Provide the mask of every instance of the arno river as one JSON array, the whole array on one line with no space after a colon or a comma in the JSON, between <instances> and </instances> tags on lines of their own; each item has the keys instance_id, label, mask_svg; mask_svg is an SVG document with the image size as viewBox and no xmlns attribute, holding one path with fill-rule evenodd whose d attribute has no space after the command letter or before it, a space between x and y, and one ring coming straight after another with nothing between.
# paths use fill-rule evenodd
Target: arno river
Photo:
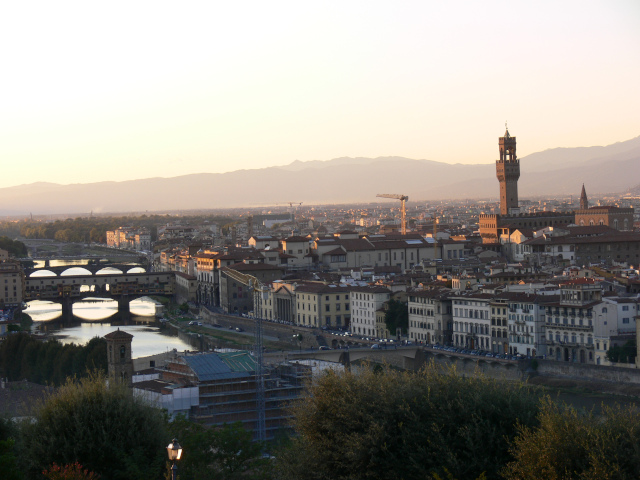
<instances>
[{"instance_id":1,"label":"arno river","mask_svg":"<svg viewBox=\"0 0 640 480\"><path fill-rule=\"evenodd\" d=\"M131 302L131 317L125 324L118 319L118 305L116 301L95 298L75 303L73 307L73 319L70 323L62 321L61 304L45 301L31 301L24 312L30 315L34 322L32 331L49 334L64 343L85 344L94 337L101 337L119 328L126 331L134 336L132 343L132 353L134 358L147 356L168 351L175 348L179 351L192 348L177 337L166 335L160 331L157 320L155 304L149 300L135 300Z\"/></svg>"},{"instance_id":2,"label":"arno river","mask_svg":"<svg viewBox=\"0 0 640 480\"><path fill-rule=\"evenodd\" d=\"M117 301L99 298L89 298L73 304L73 318L71 322L64 322L62 318L61 305L53 302L36 300L29 302L23 313L29 314L34 322L32 330L55 337L64 343L85 344L94 337L101 337L119 328L133 335L132 352L134 358L156 354L175 349L182 351L192 348L176 336L165 335L159 327L155 302L150 299L133 300L130 305L131 316L124 323L119 315ZM51 266L65 265L72 266L80 266L88 262L85 260L51 260ZM36 262L37 267L43 266Z\"/></svg>"}]
</instances>

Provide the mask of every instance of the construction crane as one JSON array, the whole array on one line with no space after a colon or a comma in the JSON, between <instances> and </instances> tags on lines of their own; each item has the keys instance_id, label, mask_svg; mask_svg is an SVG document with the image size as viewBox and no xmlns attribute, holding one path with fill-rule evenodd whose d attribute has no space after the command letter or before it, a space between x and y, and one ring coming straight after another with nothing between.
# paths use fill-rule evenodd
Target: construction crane
<instances>
[{"instance_id":1,"label":"construction crane","mask_svg":"<svg viewBox=\"0 0 640 480\"><path fill-rule=\"evenodd\" d=\"M266 410L265 393L264 370L264 358L262 314L256 307L266 301L268 294L268 287L262 284L259 279L251 275L241 273L231 269L224 272L227 276L244 285L253 291L254 297L255 342L254 350L254 354L256 362L256 370L255 374L257 383L256 388L256 394L257 424L256 428L257 432L257 440L263 444L266 440Z\"/></svg>"},{"instance_id":2,"label":"construction crane","mask_svg":"<svg viewBox=\"0 0 640 480\"><path fill-rule=\"evenodd\" d=\"M377 197L396 199L401 201L401 229L402 235L406 235L407 231L406 226L406 202L409 198L408 196L399 194L377 194Z\"/></svg>"}]
</instances>

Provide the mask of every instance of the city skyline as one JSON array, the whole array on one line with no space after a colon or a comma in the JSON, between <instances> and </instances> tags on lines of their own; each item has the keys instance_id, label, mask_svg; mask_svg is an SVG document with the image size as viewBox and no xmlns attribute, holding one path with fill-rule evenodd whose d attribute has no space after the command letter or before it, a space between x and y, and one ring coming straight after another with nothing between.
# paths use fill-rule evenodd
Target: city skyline
<instances>
[{"instance_id":1,"label":"city skyline","mask_svg":"<svg viewBox=\"0 0 640 480\"><path fill-rule=\"evenodd\" d=\"M172 10L170 4L111 4L109 10L81 3L42 4L35 13L20 4L3 6L1 38L8 46L1 127L5 170L0 187L46 181L65 184L224 172L343 157L399 156L453 163L490 164L498 158L494 139L503 134L505 119L518 139L519 157L550 148L607 145L638 137L640 101L635 83L640 73L639 31L640 7L636 2L539 2L529 5L494 1L449 5L415 2L393 5L389 2L333 2L319 6L290 3L229 5L198 3Z\"/></svg>"}]
</instances>

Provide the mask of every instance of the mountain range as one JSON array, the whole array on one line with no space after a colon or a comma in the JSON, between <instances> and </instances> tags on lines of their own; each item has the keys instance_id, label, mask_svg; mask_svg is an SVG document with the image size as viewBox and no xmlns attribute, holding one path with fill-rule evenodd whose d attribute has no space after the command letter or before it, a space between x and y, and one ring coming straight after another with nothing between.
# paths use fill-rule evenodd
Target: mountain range
<instances>
[{"instance_id":1,"label":"mountain range","mask_svg":"<svg viewBox=\"0 0 640 480\"><path fill-rule=\"evenodd\" d=\"M345 157L326 161L297 161L285 166L235 171L221 174L207 173L186 175L169 178L151 178L128 181L64 185L42 182L0 189L0 215L49 214L83 212L149 212L238 207L250 207L302 202L306 205L376 202L377 193L401 193L410 196L410 202L473 198L497 199L499 193L494 164L450 164L428 160L416 160L400 157L356 158ZM521 157L520 199L540 195L579 195L583 182L588 194L621 192L637 186L640 178L640 137L606 146L551 149Z\"/></svg>"}]
</instances>

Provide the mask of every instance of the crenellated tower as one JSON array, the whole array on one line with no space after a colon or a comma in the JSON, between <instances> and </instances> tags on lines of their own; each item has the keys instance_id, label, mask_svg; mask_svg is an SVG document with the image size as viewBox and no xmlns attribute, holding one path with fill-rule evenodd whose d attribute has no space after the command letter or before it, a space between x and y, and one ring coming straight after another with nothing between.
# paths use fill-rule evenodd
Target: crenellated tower
<instances>
[{"instance_id":1,"label":"crenellated tower","mask_svg":"<svg viewBox=\"0 0 640 480\"><path fill-rule=\"evenodd\" d=\"M516 137L511 137L507 127L504 137L499 137L499 145L500 159L496 161L496 172L500 185L500 215L519 214L518 199L518 192L517 183L520 176L520 167L519 160L516 155Z\"/></svg>"}]
</instances>

